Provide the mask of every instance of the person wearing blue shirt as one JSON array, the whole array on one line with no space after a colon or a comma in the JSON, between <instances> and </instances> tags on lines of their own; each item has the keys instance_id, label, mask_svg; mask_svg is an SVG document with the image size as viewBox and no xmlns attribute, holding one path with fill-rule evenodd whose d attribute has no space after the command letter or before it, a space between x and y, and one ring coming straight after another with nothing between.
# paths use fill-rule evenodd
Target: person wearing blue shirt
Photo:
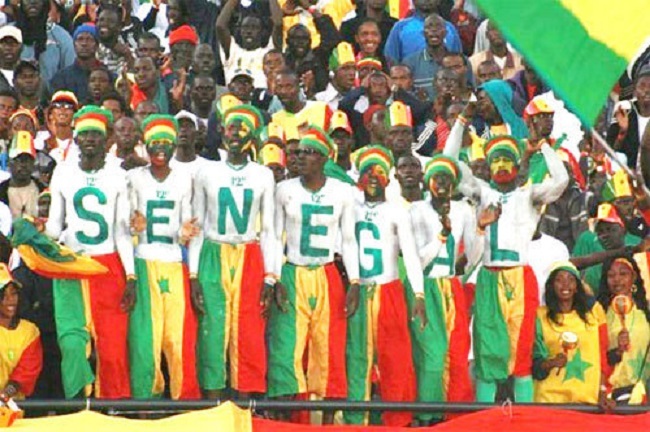
<instances>
[{"instance_id":1,"label":"person wearing blue shirt","mask_svg":"<svg viewBox=\"0 0 650 432\"><path fill-rule=\"evenodd\" d=\"M392 64L397 64L407 57L422 50L426 47L426 43L423 31L425 18L429 15L436 12L438 6L439 0L414 0L415 12L411 17L397 22L392 29L388 37L384 50L384 54ZM446 34L444 42L447 50L451 52L462 52L462 47L459 35L457 29L448 21L444 20L446 29Z\"/></svg>"}]
</instances>

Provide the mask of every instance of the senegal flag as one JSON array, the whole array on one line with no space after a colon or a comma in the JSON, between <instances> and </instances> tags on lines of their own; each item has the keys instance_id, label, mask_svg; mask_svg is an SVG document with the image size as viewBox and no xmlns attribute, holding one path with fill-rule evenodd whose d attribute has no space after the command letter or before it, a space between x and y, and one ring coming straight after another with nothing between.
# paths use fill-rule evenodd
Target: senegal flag
<instances>
[{"instance_id":1,"label":"senegal flag","mask_svg":"<svg viewBox=\"0 0 650 432\"><path fill-rule=\"evenodd\" d=\"M55 279L83 279L88 277L107 273L108 269L102 264L90 257L76 253L68 248L57 243L38 231L30 221L21 218L13 222L12 246L18 250L21 258L32 271L44 277Z\"/></svg>"},{"instance_id":2,"label":"senegal flag","mask_svg":"<svg viewBox=\"0 0 650 432\"><path fill-rule=\"evenodd\" d=\"M477 0L482 9L552 88L583 121L592 126L602 108L607 95L628 64L638 54L644 42L650 34L650 14L648 10L648 0L628 0L622 1L598 0Z\"/></svg>"}]
</instances>

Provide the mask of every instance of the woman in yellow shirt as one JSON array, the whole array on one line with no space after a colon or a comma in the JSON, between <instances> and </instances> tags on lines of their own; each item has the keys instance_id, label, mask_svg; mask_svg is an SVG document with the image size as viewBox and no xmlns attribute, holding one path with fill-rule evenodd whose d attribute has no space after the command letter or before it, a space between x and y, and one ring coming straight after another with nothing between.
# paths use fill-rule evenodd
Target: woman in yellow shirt
<instances>
[{"instance_id":1,"label":"woman in yellow shirt","mask_svg":"<svg viewBox=\"0 0 650 432\"><path fill-rule=\"evenodd\" d=\"M631 398L633 389L636 384L642 382L648 375L648 348L650 344L650 313L643 280L635 260L628 256L619 256L604 263L598 300L606 312L608 335L608 362L612 370L609 380L612 388L612 399L621 404L641 402Z\"/></svg>"},{"instance_id":2,"label":"woman in yellow shirt","mask_svg":"<svg viewBox=\"0 0 650 432\"><path fill-rule=\"evenodd\" d=\"M38 377L42 368L42 349L39 330L34 324L26 320L22 320L17 316L18 306L18 291L20 284L13 280L5 264L0 263L0 400L6 400L10 398L22 399L32 393Z\"/></svg>"},{"instance_id":3,"label":"woman in yellow shirt","mask_svg":"<svg viewBox=\"0 0 650 432\"><path fill-rule=\"evenodd\" d=\"M536 333L533 357L534 401L545 403L577 403L604 404L606 400L605 384L607 333L604 311L598 302L592 306L581 281L579 272L571 262L561 262L555 264L546 284L545 298L546 306L539 307L537 312Z\"/></svg>"}]
</instances>

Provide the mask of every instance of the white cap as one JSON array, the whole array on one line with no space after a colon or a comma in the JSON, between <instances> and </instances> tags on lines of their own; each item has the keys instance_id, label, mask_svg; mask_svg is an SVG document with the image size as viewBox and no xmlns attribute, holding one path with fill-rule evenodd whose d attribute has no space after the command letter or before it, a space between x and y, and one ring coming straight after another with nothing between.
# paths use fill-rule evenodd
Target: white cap
<instances>
[{"instance_id":1,"label":"white cap","mask_svg":"<svg viewBox=\"0 0 650 432\"><path fill-rule=\"evenodd\" d=\"M7 37L10 37L22 44L23 42L22 33L20 29L12 25L5 25L0 28L0 40L1 40Z\"/></svg>"},{"instance_id":2,"label":"white cap","mask_svg":"<svg viewBox=\"0 0 650 432\"><path fill-rule=\"evenodd\" d=\"M234 71L234 72L232 76L231 81L240 76L244 76L249 78L254 81L254 77L252 71L248 69L239 68Z\"/></svg>"},{"instance_id":3,"label":"white cap","mask_svg":"<svg viewBox=\"0 0 650 432\"><path fill-rule=\"evenodd\" d=\"M175 119L180 121L182 119L187 119L191 120L194 124L196 129L200 128L199 127L199 124L198 119L196 115L186 110L181 110L175 115Z\"/></svg>"}]
</instances>

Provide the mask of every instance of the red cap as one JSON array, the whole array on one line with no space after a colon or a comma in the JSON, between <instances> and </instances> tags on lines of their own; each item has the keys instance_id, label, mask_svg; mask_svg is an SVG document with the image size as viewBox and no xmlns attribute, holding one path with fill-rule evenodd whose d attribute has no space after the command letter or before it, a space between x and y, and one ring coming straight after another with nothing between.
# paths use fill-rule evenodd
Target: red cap
<instances>
[{"instance_id":1,"label":"red cap","mask_svg":"<svg viewBox=\"0 0 650 432\"><path fill-rule=\"evenodd\" d=\"M169 42L170 46L183 41L189 42L194 45L198 45L198 36L195 30L191 26L187 25L183 25L170 32L169 38Z\"/></svg>"}]
</instances>

